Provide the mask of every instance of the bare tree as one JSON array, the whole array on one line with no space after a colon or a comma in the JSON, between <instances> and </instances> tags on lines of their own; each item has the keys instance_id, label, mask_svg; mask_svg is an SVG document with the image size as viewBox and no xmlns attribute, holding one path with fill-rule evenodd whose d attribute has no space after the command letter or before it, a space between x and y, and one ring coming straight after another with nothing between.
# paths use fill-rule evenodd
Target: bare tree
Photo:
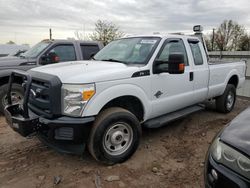
<instances>
[{"instance_id":1,"label":"bare tree","mask_svg":"<svg viewBox=\"0 0 250 188\"><path fill-rule=\"evenodd\" d=\"M80 30L81 31L78 30L74 32L75 36L76 39L79 40L86 40L84 41L89 40L90 40L88 36L85 35L85 32Z\"/></svg>"},{"instance_id":2,"label":"bare tree","mask_svg":"<svg viewBox=\"0 0 250 188\"><path fill-rule=\"evenodd\" d=\"M246 33L240 38L238 48L239 51L250 51L250 35Z\"/></svg>"},{"instance_id":3,"label":"bare tree","mask_svg":"<svg viewBox=\"0 0 250 188\"><path fill-rule=\"evenodd\" d=\"M212 51L217 50L216 48L217 46L212 44L213 42L213 35L211 34L207 34L209 35L205 35L204 39L205 39L206 46L208 51Z\"/></svg>"},{"instance_id":4,"label":"bare tree","mask_svg":"<svg viewBox=\"0 0 250 188\"><path fill-rule=\"evenodd\" d=\"M240 25L236 23L234 26L233 32L233 36L231 50L232 50L236 51L239 50L239 44L241 39L245 34L245 30L244 26Z\"/></svg>"},{"instance_id":5,"label":"bare tree","mask_svg":"<svg viewBox=\"0 0 250 188\"><path fill-rule=\"evenodd\" d=\"M231 50L237 50L238 43L241 36L242 37L244 34L244 27L238 24L238 23L231 20L224 20L217 30L214 37L215 43L220 51Z\"/></svg>"},{"instance_id":6,"label":"bare tree","mask_svg":"<svg viewBox=\"0 0 250 188\"><path fill-rule=\"evenodd\" d=\"M114 24L114 23L106 21L98 20L95 24L95 30L90 36L89 35L90 39L97 41L102 41L104 45L106 45L110 42L123 36L124 36L124 33L119 30L119 27Z\"/></svg>"}]
</instances>

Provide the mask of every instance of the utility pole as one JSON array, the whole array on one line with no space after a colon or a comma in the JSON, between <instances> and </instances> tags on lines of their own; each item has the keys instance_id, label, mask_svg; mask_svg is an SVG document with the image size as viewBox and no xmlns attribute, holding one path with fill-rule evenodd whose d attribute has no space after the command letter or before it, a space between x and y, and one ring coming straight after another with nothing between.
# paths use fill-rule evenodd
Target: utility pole
<instances>
[{"instance_id":1,"label":"utility pole","mask_svg":"<svg viewBox=\"0 0 250 188\"><path fill-rule=\"evenodd\" d=\"M214 49L214 40L215 28L213 28L212 41L212 52Z\"/></svg>"},{"instance_id":2,"label":"utility pole","mask_svg":"<svg viewBox=\"0 0 250 188\"><path fill-rule=\"evenodd\" d=\"M51 41L52 39L52 29L50 27L49 32L49 37Z\"/></svg>"}]
</instances>

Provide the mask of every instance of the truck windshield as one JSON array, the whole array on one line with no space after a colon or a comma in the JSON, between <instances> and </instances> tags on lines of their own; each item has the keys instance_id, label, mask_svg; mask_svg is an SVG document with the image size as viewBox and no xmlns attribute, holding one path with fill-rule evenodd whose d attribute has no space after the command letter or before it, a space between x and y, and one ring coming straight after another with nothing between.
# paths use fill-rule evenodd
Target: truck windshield
<instances>
[{"instance_id":1,"label":"truck windshield","mask_svg":"<svg viewBox=\"0 0 250 188\"><path fill-rule=\"evenodd\" d=\"M95 60L104 61L109 61L127 64L146 64L149 59L151 55L154 51L160 39L159 37L134 37L132 38L125 38L113 41L95 55L93 59Z\"/></svg>"},{"instance_id":2,"label":"truck windshield","mask_svg":"<svg viewBox=\"0 0 250 188\"><path fill-rule=\"evenodd\" d=\"M37 44L30 49L28 51L21 55L21 56L31 58L35 58L46 48L48 48L46 47L52 43L50 42L41 42Z\"/></svg>"}]
</instances>

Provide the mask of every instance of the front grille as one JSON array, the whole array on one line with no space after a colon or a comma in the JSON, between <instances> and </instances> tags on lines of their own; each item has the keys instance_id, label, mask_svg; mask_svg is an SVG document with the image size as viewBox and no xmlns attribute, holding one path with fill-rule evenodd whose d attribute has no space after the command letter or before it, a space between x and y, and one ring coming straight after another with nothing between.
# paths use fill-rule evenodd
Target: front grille
<instances>
[{"instance_id":1,"label":"front grille","mask_svg":"<svg viewBox=\"0 0 250 188\"><path fill-rule=\"evenodd\" d=\"M52 118L61 114L61 83L59 79L55 76L50 75L42 73L37 74L37 73L32 75L32 80L30 89L29 100L29 108L34 112L37 114L47 118Z\"/></svg>"}]
</instances>

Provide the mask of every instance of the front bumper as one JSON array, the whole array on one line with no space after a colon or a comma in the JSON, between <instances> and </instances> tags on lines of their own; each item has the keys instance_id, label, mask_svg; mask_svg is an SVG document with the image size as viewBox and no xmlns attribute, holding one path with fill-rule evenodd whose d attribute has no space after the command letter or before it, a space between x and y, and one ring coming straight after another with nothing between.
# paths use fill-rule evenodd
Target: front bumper
<instances>
[{"instance_id":1,"label":"front bumper","mask_svg":"<svg viewBox=\"0 0 250 188\"><path fill-rule=\"evenodd\" d=\"M209 153L206 160L205 171L205 187L208 188L249 188L250 186L250 180L247 179L241 176L233 171L218 163L214 161L210 154ZM211 172L214 171L213 173Z\"/></svg>"},{"instance_id":2,"label":"front bumper","mask_svg":"<svg viewBox=\"0 0 250 188\"><path fill-rule=\"evenodd\" d=\"M13 130L17 132L21 135L25 137L33 133L37 133L40 140L46 144L61 152L80 154L82 154L85 148L85 145L88 139L91 127L91 125L95 119L94 117L76 118L64 116L58 117L48 117L41 114L36 114L28 108L28 104L31 87L32 79L30 75L26 72L18 71L13 71L10 76L9 82L9 86L7 95L8 99L8 105L5 109L5 116L7 122ZM25 92L23 105L17 104L12 104L11 97L11 89L13 81L15 76L19 76L23 79L26 79L26 83L24 85ZM59 115L57 114L51 114L54 115Z\"/></svg>"},{"instance_id":3,"label":"front bumper","mask_svg":"<svg viewBox=\"0 0 250 188\"><path fill-rule=\"evenodd\" d=\"M17 132L21 135L25 137L33 133L37 133L39 139L47 145L57 150L57 151L67 153L82 154L85 148L85 145L88 139L92 123L96 119L93 117L79 118L75 118L63 116L58 118L52 119L48 119L41 117L29 110L28 111L28 117L23 116L24 112L20 104L14 104L6 107L5 110L5 116L7 122L13 130Z\"/></svg>"}]
</instances>

